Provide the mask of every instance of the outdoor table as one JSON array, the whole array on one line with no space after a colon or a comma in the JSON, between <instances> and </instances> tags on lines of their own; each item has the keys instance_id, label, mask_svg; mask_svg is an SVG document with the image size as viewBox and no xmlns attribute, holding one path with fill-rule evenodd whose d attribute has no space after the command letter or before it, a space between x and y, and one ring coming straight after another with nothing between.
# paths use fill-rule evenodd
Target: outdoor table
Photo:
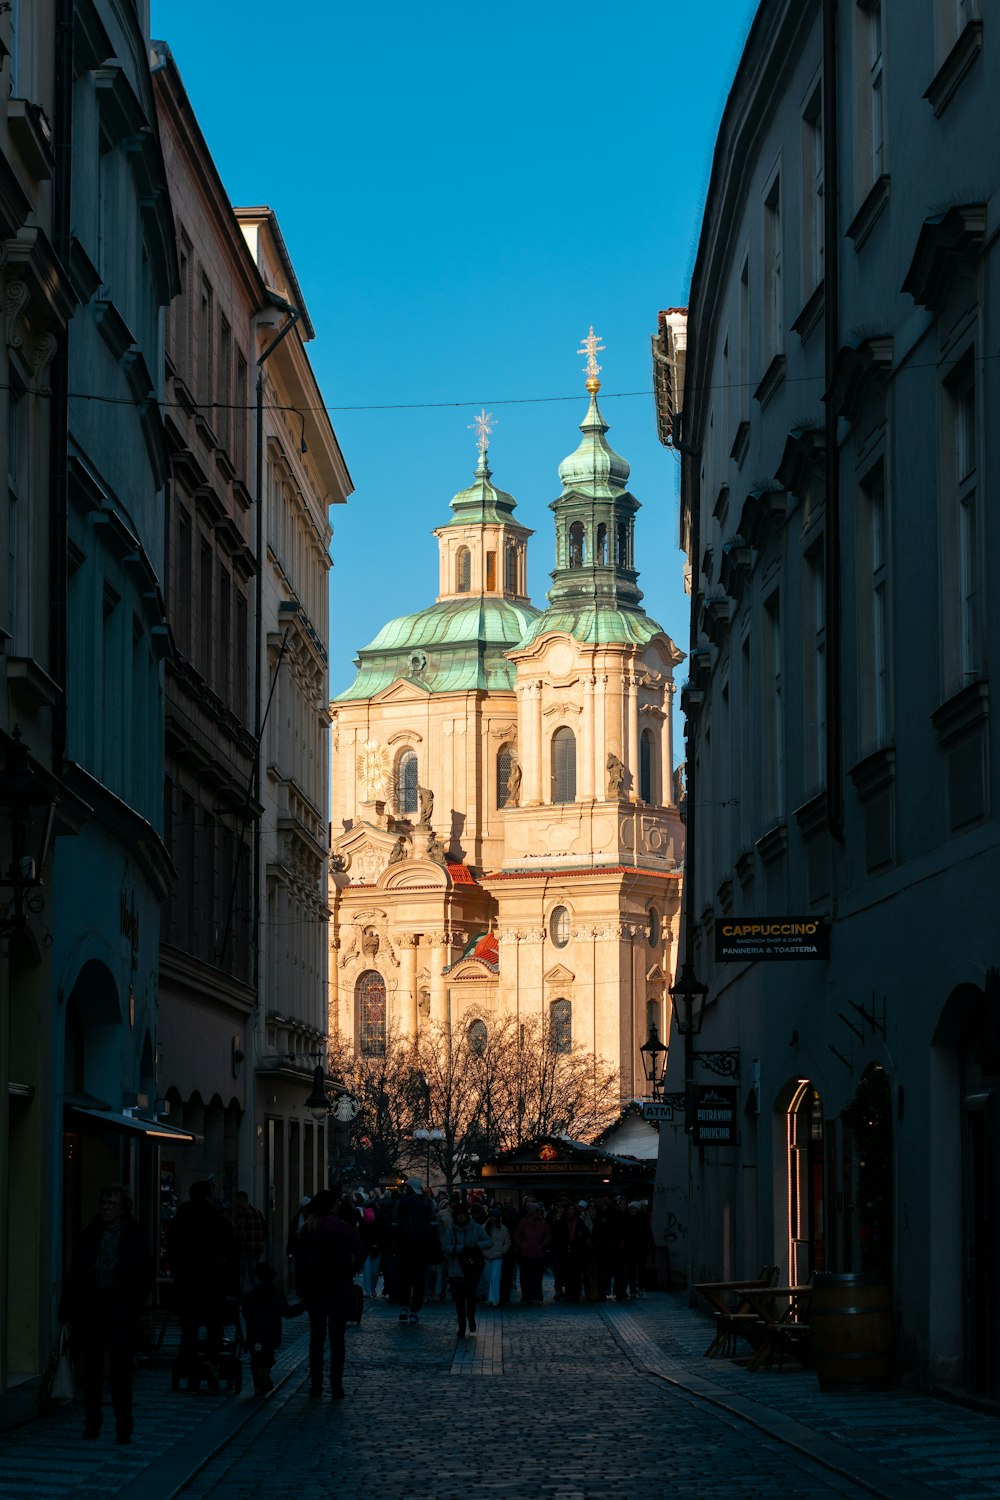
<instances>
[{"instance_id":1,"label":"outdoor table","mask_svg":"<svg viewBox=\"0 0 1000 1500\"><path fill-rule=\"evenodd\" d=\"M750 1281L743 1279L693 1284L693 1290L703 1295L713 1308L716 1321L716 1332L703 1357L720 1357L731 1351L737 1333L741 1334L756 1349L755 1331L760 1319L760 1313L750 1305L748 1294L766 1296L770 1290L768 1278L758 1278Z\"/></svg>"},{"instance_id":2,"label":"outdoor table","mask_svg":"<svg viewBox=\"0 0 1000 1500\"><path fill-rule=\"evenodd\" d=\"M801 1285L772 1287L764 1289L746 1289L743 1295L751 1310L760 1320L756 1330L759 1341L748 1367L751 1372L764 1368L771 1368L775 1356L779 1355L779 1368L783 1367L784 1355L789 1352L803 1364L808 1360L809 1329L802 1316L807 1309L810 1296L813 1289L811 1282Z\"/></svg>"}]
</instances>

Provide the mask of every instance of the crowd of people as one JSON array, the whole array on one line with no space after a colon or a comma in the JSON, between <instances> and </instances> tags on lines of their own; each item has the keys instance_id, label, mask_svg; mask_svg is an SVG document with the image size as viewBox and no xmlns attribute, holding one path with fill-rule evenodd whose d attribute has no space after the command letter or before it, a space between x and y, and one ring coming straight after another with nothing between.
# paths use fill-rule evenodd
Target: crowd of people
<instances>
[{"instance_id":1,"label":"crowd of people","mask_svg":"<svg viewBox=\"0 0 1000 1500\"><path fill-rule=\"evenodd\" d=\"M417 1324L425 1302L452 1299L460 1339L476 1332L478 1307L543 1303L546 1272L552 1271L554 1301L572 1303L640 1298L655 1264L648 1202L609 1194L576 1198L558 1192L548 1207L528 1196L520 1206L490 1202L483 1193L433 1195L417 1177L390 1191L324 1189L301 1203L286 1237L284 1276L267 1260L267 1221L242 1192L228 1212L214 1202L212 1182L196 1182L165 1228L165 1246L180 1334L179 1367L193 1386L202 1363L220 1357L227 1325L243 1323L255 1391L267 1393L285 1319L308 1314L310 1393L321 1397L328 1350L330 1394L342 1399L347 1325L359 1312L359 1299L382 1297L399 1306L399 1323ZM153 1284L153 1258L125 1187L115 1184L102 1191L98 1215L80 1238L66 1281L60 1316L68 1323L83 1376L85 1438L97 1438L102 1430L102 1365L109 1356L117 1442L129 1443L132 1435L132 1365L141 1311Z\"/></svg>"}]
</instances>

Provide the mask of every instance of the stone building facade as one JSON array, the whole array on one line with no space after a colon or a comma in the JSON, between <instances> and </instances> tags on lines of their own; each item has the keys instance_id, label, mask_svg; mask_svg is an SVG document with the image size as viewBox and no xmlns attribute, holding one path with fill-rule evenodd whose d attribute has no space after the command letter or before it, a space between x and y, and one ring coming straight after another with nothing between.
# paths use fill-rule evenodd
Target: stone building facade
<instances>
[{"instance_id":1,"label":"stone building facade","mask_svg":"<svg viewBox=\"0 0 1000 1500\"><path fill-rule=\"evenodd\" d=\"M484 427L473 484L453 497L453 520L438 529L439 591L435 605L389 623L359 655L356 681L333 702L334 870L331 877L331 1032L376 1047L388 1024L412 1036L426 1023L489 1027L502 1017L541 1016L560 1046L580 1045L619 1067L623 1098L644 1089L639 1049L653 1021L663 1030L679 901L680 819L673 797L670 716L673 670L682 653L641 609L633 542L636 501L627 488L629 467L607 444L592 348L589 404L578 449L560 466L561 494L554 503L556 562L547 610L532 608L525 591L527 531L514 520L515 499L493 485Z\"/></svg>"},{"instance_id":2,"label":"stone building facade","mask_svg":"<svg viewBox=\"0 0 1000 1500\"><path fill-rule=\"evenodd\" d=\"M682 703L687 715L691 842L682 955L710 990L698 1053L738 1055L738 1130L731 1144L692 1148L687 1230L693 1280L721 1278L773 1261L796 1283L815 1271L871 1272L892 1286L899 1374L921 1383L1000 1395L1000 1240L991 1196L1000 1157L1000 956L992 894L1000 880L1000 752L991 725L989 666L1000 645L1000 611L987 561L999 546L996 507L985 502L996 470L998 256L995 237L1000 161L992 104L1000 78L1000 30L987 6L878 0L838 6L767 0L758 7L720 128L690 297L682 428L682 539L693 573L695 635ZM733 921L801 915L827 924L829 959L750 963L725 958L718 942ZM688 1162L673 1163L672 1182L687 1184ZM661 431L676 433L676 419L661 411Z\"/></svg>"}]
</instances>

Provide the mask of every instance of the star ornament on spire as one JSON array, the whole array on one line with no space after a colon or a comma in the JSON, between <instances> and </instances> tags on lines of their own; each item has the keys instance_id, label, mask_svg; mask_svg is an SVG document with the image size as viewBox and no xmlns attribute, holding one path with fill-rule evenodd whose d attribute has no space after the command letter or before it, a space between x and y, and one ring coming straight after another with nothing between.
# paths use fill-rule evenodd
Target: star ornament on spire
<instances>
[{"instance_id":1,"label":"star ornament on spire","mask_svg":"<svg viewBox=\"0 0 1000 1500\"><path fill-rule=\"evenodd\" d=\"M596 392L600 388L599 375L602 368L596 358L597 352L604 352L605 346L599 342L600 336L595 334L592 324L588 334L577 353L586 355L587 361L585 372L588 378L586 384L588 391Z\"/></svg>"},{"instance_id":2,"label":"star ornament on spire","mask_svg":"<svg viewBox=\"0 0 1000 1500\"><path fill-rule=\"evenodd\" d=\"M485 459L489 444L489 438L496 424L492 414L487 414L483 408L480 413L476 415L469 426L469 430L475 430L477 434L477 446L481 459Z\"/></svg>"}]
</instances>

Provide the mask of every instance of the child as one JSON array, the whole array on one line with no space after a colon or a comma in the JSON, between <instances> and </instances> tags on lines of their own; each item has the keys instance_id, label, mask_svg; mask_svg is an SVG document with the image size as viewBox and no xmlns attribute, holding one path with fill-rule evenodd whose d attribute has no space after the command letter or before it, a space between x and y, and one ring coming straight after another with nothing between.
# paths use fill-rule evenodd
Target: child
<instances>
[{"instance_id":1,"label":"child","mask_svg":"<svg viewBox=\"0 0 1000 1500\"><path fill-rule=\"evenodd\" d=\"M274 1388L270 1373L275 1361L275 1353L281 1342L283 1317L299 1316L305 1309L302 1302L289 1304L287 1297L275 1287L276 1271L271 1265L260 1262L252 1270L253 1285L244 1297L242 1307L250 1356L250 1367L256 1394L265 1394Z\"/></svg>"}]
</instances>

